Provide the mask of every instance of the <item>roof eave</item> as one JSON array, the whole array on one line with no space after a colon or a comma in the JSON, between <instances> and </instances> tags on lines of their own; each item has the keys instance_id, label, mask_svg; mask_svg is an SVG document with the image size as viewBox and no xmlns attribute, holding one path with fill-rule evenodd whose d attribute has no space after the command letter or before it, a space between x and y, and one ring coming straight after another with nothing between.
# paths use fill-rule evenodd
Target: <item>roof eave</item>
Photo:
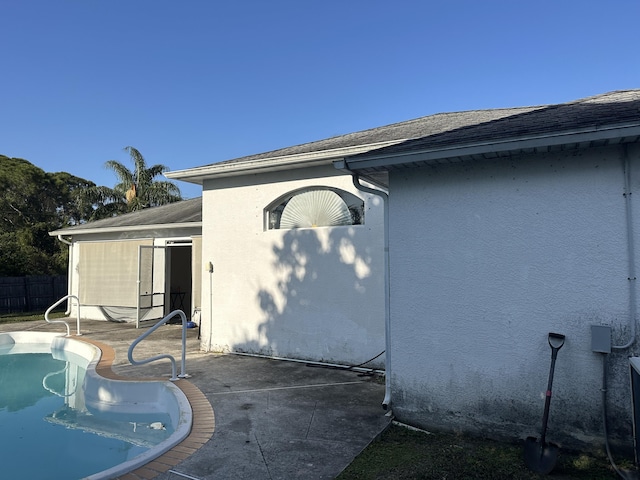
<instances>
[{"instance_id":1,"label":"roof eave","mask_svg":"<svg viewBox=\"0 0 640 480\"><path fill-rule=\"evenodd\" d=\"M134 232L163 229L165 230L169 229L202 228L202 222L185 222L181 223L159 224L126 226L95 228L73 228L61 229L49 232L49 236L69 236L95 234Z\"/></svg>"},{"instance_id":2,"label":"roof eave","mask_svg":"<svg viewBox=\"0 0 640 480\"><path fill-rule=\"evenodd\" d=\"M391 141L381 142L299 154L257 159L248 161L226 162L188 169L179 170L163 173L167 178L181 180L201 185L206 178L238 176L248 174L275 172L285 170L325 165L331 165L334 160L347 156L359 154L403 142L408 139L400 139Z\"/></svg>"},{"instance_id":3,"label":"roof eave","mask_svg":"<svg viewBox=\"0 0 640 480\"><path fill-rule=\"evenodd\" d=\"M364 155L360 158L354 157L346 158L347 167L353 171L365 171L396 168L436 163L445 159L460 158L467 158L481 155L523 151L572 144L584 144L589 142L621 139L640 136L640 123L600 127L532 136L502 139L494 141L434 148L388 154L381 153Z\"/></svg>"}]
</instances>

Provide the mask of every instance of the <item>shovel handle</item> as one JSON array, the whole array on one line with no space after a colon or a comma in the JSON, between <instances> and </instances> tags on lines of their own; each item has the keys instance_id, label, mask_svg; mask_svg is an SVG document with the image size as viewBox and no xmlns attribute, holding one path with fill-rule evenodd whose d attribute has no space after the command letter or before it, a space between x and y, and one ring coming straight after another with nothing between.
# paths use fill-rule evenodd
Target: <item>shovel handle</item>
<instances>
[{"instance_id":1,"label":"shovel handle","mask_svg":"<svg viewBox=\"0 0 640 480\"><path fill-rule=\"evenodd\" d=\"M551 332L548 335L548 342L551 348L556 351L560 349L564 344L565 339L565 335Z\"/></svg>"}]
</instances>

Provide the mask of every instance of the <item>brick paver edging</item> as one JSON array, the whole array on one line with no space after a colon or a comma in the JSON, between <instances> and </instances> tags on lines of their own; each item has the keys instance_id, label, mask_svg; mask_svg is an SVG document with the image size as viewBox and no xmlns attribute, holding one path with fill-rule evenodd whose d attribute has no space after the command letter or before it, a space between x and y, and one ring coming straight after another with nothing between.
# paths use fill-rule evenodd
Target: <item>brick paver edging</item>
<instances>
[{"instance_id":1,"label":"brick paver edging","mask_svg":"<svg viewBox=\"0 0 640 480\"><path fill-rule=\"evenodd\" d=\"M192 425L190 433L183 441L155 459L131 472L118 477L118 480L150 480L174 467L194 453L210 440L215 428L215 418L212 406L202 392L188 380L181 379L173 383L181 389L187 398L192 408ZM92 344L101 350L102 354L96 369L97 373L105 378L128 381L167 381L166 379L150 378L135 379L118 375L111 368L115 358L115 350L107 344L86 338L75 338L77 339Z\"/></svg>"}]
</instances>

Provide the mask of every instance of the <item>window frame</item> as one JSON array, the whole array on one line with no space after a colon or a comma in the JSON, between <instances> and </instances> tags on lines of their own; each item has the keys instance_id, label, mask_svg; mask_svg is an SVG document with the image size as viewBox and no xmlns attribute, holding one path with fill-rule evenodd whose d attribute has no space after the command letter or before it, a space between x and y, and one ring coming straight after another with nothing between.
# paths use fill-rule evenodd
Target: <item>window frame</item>
<instances>
[{"instance_id":1,"label":"window frame","mask_svg":"<svg viewBox=\"0 0 640 480\"><path fill-rule=\"evenodd\" d=\"M336 187L313 185L292 190L278 197L266 206L263 211L265 231L280 230L292 230L288 228L280 228L280 219L283 211L286 205L291 199L297 195L312 191L325 190L331 191L339 196L346 204L351 214L352 222L349 226L365 225L365 203L363 199L354 194ZM319 226L314 228L326 228L330 226ZM309 227L296 227L295 229Z\"/></svg>"}]
</instances>

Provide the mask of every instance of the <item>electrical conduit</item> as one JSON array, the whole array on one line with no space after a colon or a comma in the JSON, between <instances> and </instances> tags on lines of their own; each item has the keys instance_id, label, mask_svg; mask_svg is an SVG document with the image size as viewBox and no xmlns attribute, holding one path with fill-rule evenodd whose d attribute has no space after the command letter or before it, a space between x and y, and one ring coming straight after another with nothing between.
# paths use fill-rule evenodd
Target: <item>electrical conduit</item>
<instances>
[{"instance_id":1,"label":"electrical conduit","mask_svg":"<svg viewBox=\"0 0 640 480\"><path fill-rule=\"evenodd\" d=\"M636 287L635 252L633 229L633 222L631 196L631 180L630 163L627 145L623 145L624 190L626 221L628 252L628 271L629 293L629 314L630 338L628 342L622 345L612 345L612 349L623 350L632 346L635 341L636 333L637 300Z\"/></svg>"}]
</instances>

